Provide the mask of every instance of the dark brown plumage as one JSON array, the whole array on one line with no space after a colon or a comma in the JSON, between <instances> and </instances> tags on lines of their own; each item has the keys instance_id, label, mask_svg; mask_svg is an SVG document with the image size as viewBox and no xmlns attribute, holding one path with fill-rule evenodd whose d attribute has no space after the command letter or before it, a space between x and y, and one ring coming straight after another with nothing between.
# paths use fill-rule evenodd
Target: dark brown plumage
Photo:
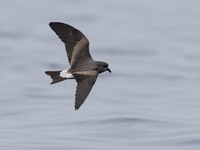
<instances>
[{"instance_id":1,"label":"dark brown plumage","mask_svg":"<svg viewBox=\"0 0 200 150\"><path fill-rule=\"evenodd\" d=\"M52 22L49 24L52 29L65 44L65 48L67 53L69 64L70 62L71 66L68 70L58 71L47 71L45 72L46 74L51 76L52 80L53 80L51 84L52 84L68 79L74 79L77 81L77 85L75 97L75 109L78 109L83 103L87 97L91 90L97 78L98 74L107 71L111 72L109 68L107 63L93 60L89 52L89 42L87 38L85 37L83 33L71 26L63 23L57 22Z\"/></svg>"}]
</instances>

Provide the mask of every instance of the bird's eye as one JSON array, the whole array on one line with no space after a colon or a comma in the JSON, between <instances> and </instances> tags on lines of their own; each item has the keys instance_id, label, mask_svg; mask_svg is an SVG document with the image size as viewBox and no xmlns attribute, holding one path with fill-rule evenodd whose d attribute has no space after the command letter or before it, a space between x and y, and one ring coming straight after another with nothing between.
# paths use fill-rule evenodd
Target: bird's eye
<instances>
[{"instance_id":1,"label":"bird's eye","mask_svg":"<svg viewBox=\"0 0 200 150\"><path fill-rule=\"evenodd\" d=\"M108 67L108 66L107 64L102 67L106 68Z\"/></svg>"}]
</instances>

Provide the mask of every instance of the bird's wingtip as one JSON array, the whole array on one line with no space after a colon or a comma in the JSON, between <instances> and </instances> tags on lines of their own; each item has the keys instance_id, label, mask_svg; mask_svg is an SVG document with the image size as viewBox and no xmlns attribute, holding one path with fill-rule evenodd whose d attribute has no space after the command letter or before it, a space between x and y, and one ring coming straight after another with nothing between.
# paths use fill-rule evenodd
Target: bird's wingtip
<instances>
[{"instance_id":1,"label":"bird's wingtip","mask_svg":"<svg viewBox=\"0 0 200 150\"><path fill-rule=\"evenodd\" d=\"M49 26L51 27L55 22L49 22Z\"/></svg>"},{"instance_id":2,"label":"bird's wingtip","mask_svg":"<svg viewBox=\"0 0 200 150\"><path fill-rule=\"evenodd\" d=\"M49 26L51 26L57 24L63 24L64 26L64 23L60 22L49 22Z\"/></svg>"},{"instance_id":3,"label":"bird's wingtip","mask_svg":"<svg viewBox=\"0 0 200 150\"><path fill-rule=\"evenodd\" d=\"M75 110L77 110L81 107L79 106L75 106L77 105L74 106Z\"/></svg>"}]
</instances>

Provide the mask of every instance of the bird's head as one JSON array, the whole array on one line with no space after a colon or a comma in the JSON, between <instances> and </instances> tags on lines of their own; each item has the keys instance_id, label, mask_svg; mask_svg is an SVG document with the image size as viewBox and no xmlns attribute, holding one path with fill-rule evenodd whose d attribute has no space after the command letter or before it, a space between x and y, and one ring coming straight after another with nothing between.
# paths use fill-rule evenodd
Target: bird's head
<instances>
[{"instance_id":1,"label":"bird's head","mask_svg":"<svg viewBox=\"0 0 200 150\"><path fill-rule=\"evenodd\" d=\"M109 71L111 74L111 70L108 68L108 64L106 62L102 62L98 61L97 64L97 68L96 68L100 74L101 73L107 71Z\"/></svg>"}]
</instances>

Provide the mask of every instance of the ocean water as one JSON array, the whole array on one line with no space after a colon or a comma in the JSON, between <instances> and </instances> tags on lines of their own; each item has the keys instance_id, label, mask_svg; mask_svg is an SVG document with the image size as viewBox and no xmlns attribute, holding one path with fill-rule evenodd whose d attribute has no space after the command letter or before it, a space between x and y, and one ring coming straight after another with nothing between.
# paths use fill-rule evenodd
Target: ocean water
<instances>
[{"instance_id":1,"label":"ocean water","mask_svg":"<svg viewBox=\"0 0 200 150\"><path fill-rule=\"evenodd\" d=\"M89 0L82 1L78 0L70 1L59 0L55 1L40 0L30 1L20 0L16 1L6 0L0 0L0 61L1 67L0 78L0 150L66 150L70 149L81 150L85 149L106 150L136 150L199 150L200 146L200 40L200 2L196 0L189 1L185 0L163 0L159 1L153 0L129 0L125 1ZM43 71L65 69L69 67L65 52L64 45L47 24L52 21L60 21L71 25L82 31L90 41L90 52L94 59L108 62L113 73L105 72L99 76L89 96L78 111L74 111L74 97L76 82L71 80L49 86L51 80Z\"/></svg>"}]
</instances>

